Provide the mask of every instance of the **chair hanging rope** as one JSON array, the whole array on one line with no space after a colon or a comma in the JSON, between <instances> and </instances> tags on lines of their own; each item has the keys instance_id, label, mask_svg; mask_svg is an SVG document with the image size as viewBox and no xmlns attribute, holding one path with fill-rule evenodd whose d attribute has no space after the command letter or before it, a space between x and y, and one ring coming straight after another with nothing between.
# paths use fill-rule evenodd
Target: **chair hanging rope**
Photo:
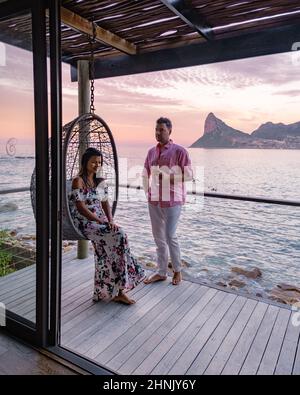
<instances>
[{"instance_id":1,"label":"chair hanging rope","mask_svg":"<svg viewBox=\"0 0 300 395\"><path fill-rule=\"evenodd\" d=\"M94 45L96 41L96 29L95 24L96 23L92 22L93 30L93 36L87 36L89 37L90 51L91 55L90 56L89 70L90 74L90 113L94 114L95 110L94 103Z\"/></svg>"}]
</instances>

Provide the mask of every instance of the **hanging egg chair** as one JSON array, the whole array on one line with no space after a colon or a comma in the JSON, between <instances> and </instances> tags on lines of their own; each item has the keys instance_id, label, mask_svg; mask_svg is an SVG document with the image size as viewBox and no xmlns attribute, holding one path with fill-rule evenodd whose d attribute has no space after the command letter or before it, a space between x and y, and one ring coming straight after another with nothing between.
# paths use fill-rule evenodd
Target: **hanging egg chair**
<instances>
[{"instance_id":1,"label":"hanging egg chair","mask_svg":"<svg viewBox=\"0 0 300 395\"><path fill-rule=\"evenodd\" d=\"M112 204L112 214L114 215L117 206L118 194L118 164L116 148L112 134L107 124L98 116L92 113L87 113L78 117L63 127L63 132L62 151L63 155L62 162L63 170L62 211L62 236L64 240L75 240L86 239L78 229L74 225L69 208L69 193L71 190L72 179L79 173L79 161L83 152L89 147L95 148L102 152L103 156L103 166L101 170L101 177L103 177L108 185L109 199ZM31 193L31 199L34 215L36 214L36 174L34 169L31 179L30 191Z\"/></svg>"},{"instance_id":2,"label":"hanging egg chair","mask_svg":"<svg viewBox=\"0 0 300 395\"><path fill-rule=\"evenodd\" d=\"M72 179L78 175L80 167L80 163L82 155L89 146L97 149L102 152L103 158L103 164L100 177L105 179L108 186L109 201L112 203L112 215L114 215L116 209L118 197L118 188L119 182L117 152L113 136L107 124L98 116L94 112L94 55L93 44L95 41L95 27L93 23L93 40L89 35L89 40L91 48L90 71L90 101L90 112L79 116L64 126L62 136L62 156L63 175L62 206L62 236L64 240L75 240L86 239L78 229L74 225L69 208L69 194L71 190L72 183ZM36 174L34 169L31 179L30 192L34 216L36 216ZM49 172L51 178L51 167ZM51 148L51 140L49 145Z\"/></svg>"}]
</instances>

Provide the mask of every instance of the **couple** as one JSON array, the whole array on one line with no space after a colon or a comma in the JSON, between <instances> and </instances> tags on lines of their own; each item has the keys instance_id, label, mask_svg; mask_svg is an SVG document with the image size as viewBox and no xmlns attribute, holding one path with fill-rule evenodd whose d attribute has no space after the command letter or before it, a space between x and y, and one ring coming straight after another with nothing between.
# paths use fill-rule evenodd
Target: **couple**
<instances>
[{"instance_id":1,"label":"couple","mask_svg":"<svg viewBox=\"0 0 300 395\"><path fill-rule=\"evenodd\" d=\"M172 283L177 286L182 279L181 272L181 262L179 245L175 234L182 207L185 200L185 189L184 182L192 178L191 164L187 151L182 147L173 143L170 137L172 129L171 121L167 118L158 118L156 125L155 135L158 144L149 150L145 163L143 177L144 187L148 197L150 216L153 236L157 247L157 255L158 271L145 279L144 271L130 252L127 235L121 227L114 223L108 199L108 192L104 180L97 178L96 174L103 163L102 153L94 148L88 148L82 156L81 169L78 176L72 181L72 190L69 198L71 215L75 225L87 239L91 240L95 250L95 267L94 300L111 300L127 304L136 303L125 292L133 288L143 280L145 284L167 279L168 255L168 246L174 273Z\"/></svg>"}]
</instances>

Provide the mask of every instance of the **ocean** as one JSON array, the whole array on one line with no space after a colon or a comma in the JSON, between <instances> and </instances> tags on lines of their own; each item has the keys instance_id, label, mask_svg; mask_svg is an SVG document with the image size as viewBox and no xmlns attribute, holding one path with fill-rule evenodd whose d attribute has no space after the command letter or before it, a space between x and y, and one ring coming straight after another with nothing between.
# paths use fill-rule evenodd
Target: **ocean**
<instances>
[{"instance_id":1,"label":"ocean","mask_svg":"<svg viewBox=\"0 0 300 395\"><path fill-rule=\"evenodd\" d=\"M189 196L189 202L185 205L177 231L182 251L182 258L185 264L184 272L187 277L197 278L205 283L228 282L232 277L231 267L238 266L247 269L258 267L262 272L262 277L256 280L248 280L243 290L262 294L281 282L299 285L300 273L300 207L294 207L211 198ZM300 201L300 150L206 149L194 148L189 150L196 176L196 189L202 191L274 199ZM115 220L125 229L128 234L132 251L140 261L148 264L155 263L155 247L152 237L146 202L142 192L120 188L120 195ZM0 195L0 228L14 230L20 235L35 234L35 225L29 191L20 193ZM34 155L27 152L17 153L15 157L0 156L1 171L0 190L30 186L30 179L35 163ZM142 167L148 147L118 147L122 178L120 183L140 184L136 176Z\"/></svg>"}]
</instances>

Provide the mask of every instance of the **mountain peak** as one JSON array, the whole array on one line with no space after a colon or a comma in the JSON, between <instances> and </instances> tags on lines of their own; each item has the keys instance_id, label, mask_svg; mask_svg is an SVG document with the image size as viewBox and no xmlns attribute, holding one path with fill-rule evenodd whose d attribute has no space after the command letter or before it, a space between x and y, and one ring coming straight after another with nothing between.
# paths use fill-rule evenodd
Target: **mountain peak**
<instances>
[{"instance_id":1,"label":"mountain peak","mask_svg":"<svg viewBox=\"0 0 300 395\"><path fill-rule=\"evenodd\" d=\"M205 122L204 129L204 134L210 133L217 129L219 119L211 112L207 115Z\"/></svg>"},{"instance_id":2,"label":"mountain peak","mask_svg":"<svg viewBox=\"0 0 300 395\"><path fill-rule=\"evenodd\" d=\"M209 118L216 118L216 117L213 112L211 112L207 115L206 119Z\"/></svg>"}]
</instances>

